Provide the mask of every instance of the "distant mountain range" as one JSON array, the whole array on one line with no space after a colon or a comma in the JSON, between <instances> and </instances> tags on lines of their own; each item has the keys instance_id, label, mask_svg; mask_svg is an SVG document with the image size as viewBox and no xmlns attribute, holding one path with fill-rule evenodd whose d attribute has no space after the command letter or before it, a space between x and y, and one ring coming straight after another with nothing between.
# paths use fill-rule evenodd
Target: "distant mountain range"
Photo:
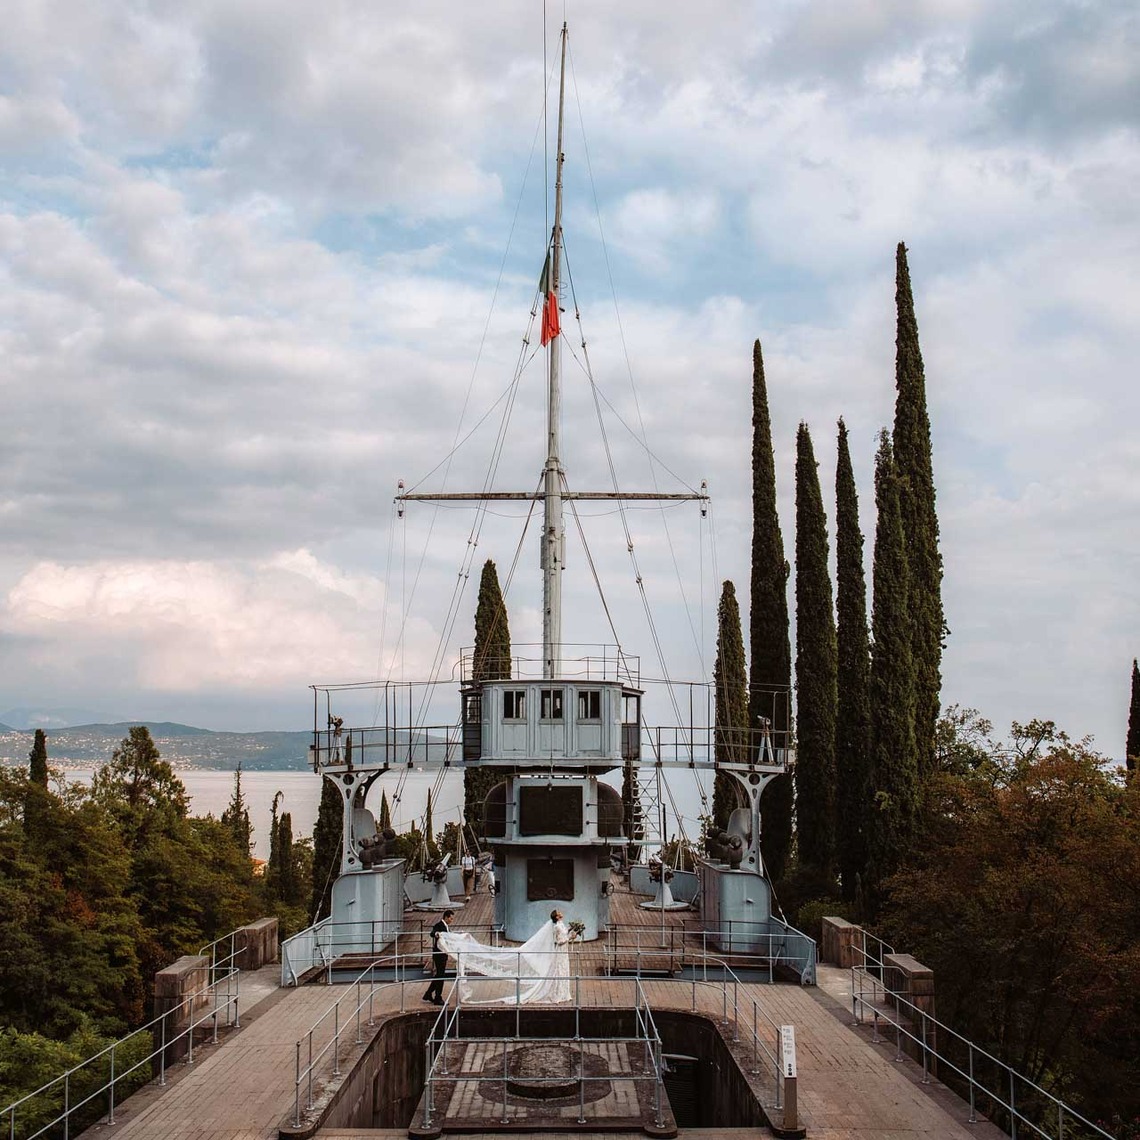
<instances>
[{"instance_id":1,"label":"distant mountain range","mask_svg":"<svg viewBox=\"0 0 1140 1140\"><path fill-rule=\"evenodd\" d=\"M146 724L163 758L177 768L190 767L232 771L239 764L246 770L303 770L308 767L307 750L312 739L311 732L218 732L171 722L155 722ZM53 729L45 726L49 763L64 767L95 767L110 759L113 750L138 721L126 721L110 724L87 724ZM23 764L27 762L35 730L15 728L0 722L0 763ZM6 714L4 719L18 719Z\"/></svg>"}]
</instances>

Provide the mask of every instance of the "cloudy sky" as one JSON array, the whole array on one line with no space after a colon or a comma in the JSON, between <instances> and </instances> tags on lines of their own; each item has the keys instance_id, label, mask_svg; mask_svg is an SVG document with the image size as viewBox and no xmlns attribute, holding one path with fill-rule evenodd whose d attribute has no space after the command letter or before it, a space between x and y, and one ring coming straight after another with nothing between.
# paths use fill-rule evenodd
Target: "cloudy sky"
<instances>
[{"instance_id":1,"label":"cloudy sky","mask_svg":"<svg viewBox=\"0 0 1140 1140\"><path fill-rule=\"evenodd\" d=\"M524 346L548 222L543 99L564 8L509 0L494 4L178 0L15 0L0 43L0 474L0 709L66 707L108 718L163 718L234 730L307 726L310 682L428 675L443 636L445 662L470 639L479 563L518 564L507 598L516 643L538 637L537 541L516 510L497 510L480 526L472 576L448 635L448 608L468 552L472 513L417 506L400 522L390 505L399 478L432 490L482 487L517 361L524 366L496 488L532 489L542 463L542 354ZM578 490L610 486L579 342L584 335L622 487L673 490L708 479L714 510L630 511L629 526L666 661L656 660L619 517L596 509L582 522L623 642L650 674L696 679L709 671L719 579L748 592L751 344L764 343L786 548L792 551L794 432L808 421L830 502L837 417L849 424L870 551L874 436L893 417L893 251L907 242L927 373L951 636L944 663L944 700L977 707L997 724L1048 716L1117 758L1123 749L1131 659L1140 652L1137 361L1140 357L1140 20L1133 2L1038 0L708 0L703 4L572 1L565 221L574 295L566 294L566 468ZM569 527L567 640L610 641L573 522Z\"/></svg>"}]
</instances>

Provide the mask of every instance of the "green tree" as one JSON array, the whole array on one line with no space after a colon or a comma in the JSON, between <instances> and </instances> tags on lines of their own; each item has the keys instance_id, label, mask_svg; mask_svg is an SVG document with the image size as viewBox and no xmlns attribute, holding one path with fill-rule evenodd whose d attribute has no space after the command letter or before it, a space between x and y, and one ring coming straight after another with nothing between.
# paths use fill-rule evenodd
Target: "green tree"
<instances>
[{"instance_id":1,"label":"green tree","mask_svg":"<svg viewBox=\"0 0 1140 1140\"><path fill-rule=\"evenodd\" d=\"M138 847L152 834L169 831L176 821L186 819L190 801L185 788L169 763L163 760L146 726L134 726L113 751L111 759L95 772L91 793L113 813L130 847Z\"/></svg>"},{"instance_id":2,"label":"green tree","mask_svg":"<svg viewBox=\"0 0 1140 1140\"><path fill-rule=\"evenodd\" d=\"M476 609L472 680L478 682L511 678L511 646L508 616L501 590L494 561L488 559L483 566ZM464 820L476 837L482 837L484 830L483 809L486 795L502 777L495 769L469 763L464 770Z\"/></svg>"},{"instance_id":3,"label":"green tree","mask_svg":"<svg viewBox=\"0 0 1140 1140\"><path fill-rule=\"evenodd\" d=\"M1126 769L1129 774L1134 773L1140 761L1140 668L1134 658L1132 670L1130 708L1127 731L1126 744Z\"/></svg>"},{"instance_id":4,"label":"green tree","mask_svg":"<svg viewBox=\"0 0 1140 1140\"><path fill-rule=\"evenodd\" d=\"M511 645L508 616L493 560L487 559L482 570L475 619L475 640L472 679L476 682L511 678Z\"/></svg>"},{"instance_id":5,"label":"green tree","mask_svg":"<svg viewBox=\"0 0 1140 1140\"><path fill-rule=\"evenodd\" d=\"M877 904L879 887L886 878L900 867L914 835L918 796L918 775L914 737L914 684L908 604L908 569L899 498L900 478L895 470L890 437L885 430L881 434L875 474L877 515L873 573L873 644L870 685L871 739L871 765L874 805L867 821L869 900L872 910Z\"/></svg>"},{"instance_id":6,"label":"green tree","mask_svg":"<svg viewBox=\"0 0 1140 1140\"><path fill-rule=\"evenodd\" d=\"M942 567L933 468L930 424L927 408L925 378L905 245L899 242L896 257L896 404L892 440L895 466L899 480L900 511L908 561L908 606L911 624L911 653L915 694L914 737L920 773L928 771L933 764L935 727L940 711L941 655L945 625L941 595Z\"/></svg>"},{"instance_id":7,"label":"green tree","mask_svg":"<svg viewBox=\"0 0 1140 1140\"><path fill-rule=\"evenodd\" d=\"M39 823L46 809L45 798L48 794L48 759L44 729L36 729L32 749L29 755L29 764L28 785L24 810L24 828L30 837L34 837L39 828Z\"/></svg>"},{"instance_id":8,"label":"green tree","mask_svg":"<svg viewBox=\"0 0 1140 1140\"><path fill-rule=\"evenodd\" d=\"M34 734L33 747L29 755L29 777L30 781L46 789L48 785L48 758L45 733L43 729L37 728Z\"/></svg>"},{"instance_id":9,"label":"green tree","mask_svg":"<svg viewBox=\"0 0 1140 1140\"><path fill-rule=\"evenodd\" d=\"M386 790L382 790L382 796L380 808L378 827L380 832L391 827L391 821L390 806L386 794Z\"/></svg>"},{"instance_id":10,"label":"green tree","mask_svg":"<svg viewBox=\"0 0 1140 1140\"><path fill-rule=\"evenodd\" d=\"M248 809L241 786L242 767L239 761L235 771L233 794L226 809L222 812L221 821L232 833L239 848L249 854L251 847L253 830Z\"/></svg>"},{"instance_id":11,"label":"green tree","mask_svg":"<svg viewBox=\"0 0 1140 1140\"><path fill-rule=\"evenodd\" d=\"M337 784L327 776L322 781L322 793L313 835L312 890L309 908L309 921L314 923L328 916L330 912L332 885L339 871L343 836L343 799Z\"/></svg>"},{"instance_id":12,"label":"green tree","mask_svg":"<svg viewBox=\"0 0 1140 1140\"><path fill-rule=\"evenodd\" d=\"M801 422L797 434L796 483L796 582L797 644L796 667L797 703L797 759L795 777L798 858L801 866L829 882L834 878L836 809L835 805L836 689L837 651L832 589L828 567L829 553L826 516L808 424Z\"/></svg>"},{"instance_id":13,"label":"green tree","mask_svg":"<svg viewBox=\"0 0 1140 1140\"><path fill-rule=\"evenodd\" d=\"M936 971L939 1018L1095 1120L1140 1116L1140 958L1136 938L1140 911L1140 781L1121 783L1086 741L1072 741L1049 720L1013 726L1010 748L987 740L988 725L968 709L939 724L942 757L952 760L927 779L922 806L923 842L890 884L883 933Z\"/></svg>"},{"instance_id":14,"label":"green tree","mask_svg":"<svg viewBox=\"0 0 1140 1140\"><path fill-rule=\"evenodd\" d=\"M297 885L296 881L291 813L284 811L277 822L277 861L278 889L281 900L287 904L293 904L297 901L296 892Z\"/></svg>"},{"instance_id":15,"label":"green tree","mask_svg":"<svg viewBox=\"0 0 1140 1140\"><path fill-rule=\"evenodd\" d=\"M841 418L838 423L838 455L836 479L837 693L836 758L837 860L844 901L854 901L866 864L865 824L872 807L870 768L870 647L867 623L866 585L863 558L864 539L859 524L858 496L849 450L847 430Z\"/></svg>"},{"instance_id":16,"label":"green tree","mask_svg":"<svg viewBox=\"0 0 1140 1140\"><path fill-rule=\"evenodd\" d=\"M750 655L750 721L755 730L763 720L769 721L778 741L786 740L792 729L788 695L791 683L791 659L787 589L790 568L785 558L777 508L774 450L760 340L754 344L752 473L753 527L751 560ZM791 846L793 805L793 772L772 779L761 800L761 854L769 877L776 881L783 876Z\"/></svg>"},{"instance_id":17,"label":"green tree","mask_svg":"<svg viewBox=\"0 0 1140 1140\"><path fill-rule=\"evenodd\" d=\"M713 676L714 681L716 721L715 758L717 762L747 763L749 756L749 715L746 667L740 613L733 582L724 581L718 611L717 651ZM736 779L730 773L717 771L714 779L713 820L717 827L725 828L732 810L740 804Z\"/></svg>"},{"instance_id":18,"label":"green tree","mask_svg":"<svg viewBox=\"0 0 1140 1140\"><path fill-rule=\"evenodd\" d=\"M225 932L218 927L231 922L228 930L255 916L252 890L243 885L230 895L228 873L219 869L219 863L228 867L237 849L230 832L214 820L209 842L202 841L203 824L187 820L189 802L184 785L160 754L146 726L134 726L115 749L110 760L94 775L91 797L111 815L131 862L126 890L135 905L144 930L139 945L143 976L149 976L181 954L189 952Z\"/></svg>"},{"instance_id":19,"label":"green tree","mask_svg":"<svg viewBox=\"0 0 1140 1140\"><path fill-rule=\"evenodd\" d=\"M99 1028L116 1034L141 1016L145 991L139 949L148 939L140 923L134 899L129 894L132 859L107 811L86 797L66 800L45 791L33 848L20 822L27 793L26 774L12 775L0 768L0 1022L23 1032L66 1038L88 1017Z\"/></svg>"}]
</instances>

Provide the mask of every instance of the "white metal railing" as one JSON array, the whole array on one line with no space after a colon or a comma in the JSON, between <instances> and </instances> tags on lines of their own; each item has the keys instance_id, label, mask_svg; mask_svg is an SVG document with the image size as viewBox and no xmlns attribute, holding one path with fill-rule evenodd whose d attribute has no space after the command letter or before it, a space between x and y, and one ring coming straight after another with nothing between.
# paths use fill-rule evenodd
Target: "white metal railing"
<instances>
[{"instance_id":1,"label":"white metal railing","mask_svg":"<svg viewBox=\"0 0 1140 1140\"><path fill-rule=\"evenodd\" d=\"M1017 1140L1022 1125L1034 1135L1052 1140L1065 1140L1066 1136L1113 1138L1111 1134L1090 1121L1036 1083L975 1044L897 992L887 989L884 979L865 967L851 966L852 1017L857 1025L872 1020L872 1042L886 1041L879 1031L882 1024L894 1030L896 1050L895 1061L903 1061L905 1039L913 1044L923 1068L922 1084L930 1084L932 1068L939 1067L939 1079L950 1086L964 1085L969 1105L969 1123L978 1121L978 1099L982 1100L987 1116ZM949 1070L953 1077L947 1081L945 1070Z\"/></svg>"},{"instance_id":2,"label":"white metal railing","mask_svg":"<svg viewBox=\"0 0 1140 1140\"><path fill-rule=\"evenodd\" d=\"M400 929L393 920L363 920L336 922L326 919L287 939L281 946L281 986L296 986L307 973L318 967L330 973L338 958L343 957L423 955L430 950L431 935L430 928ZM467 932L487 935L492 945L498 945L501 937L501 926L464 926Z\"/></svg>"},{"instance_id":3,"label":"white metal railing","mask_svg":"<svg viewBox=\"0 0 1140 1140\"><path fill-rule=\"evenodd\" d=\"M417 945L416 950L395 952L378 957L351 980L343 997L334 1002L296 1042L294 1124L300 1126L304 1111L311 1111L314 1104L314 1085L322 1064L331 1059L331 1076L340 1076L345 1038L351 1033L353 1044L362 1045L364 1029L374 1027L377 995L398 987L400 1012L406 1012L406 985L426 986L430 980L421 972L424 950ZM721 1024L731 1028L731 1043L741 1043L742 1032L752 1055L752 1075L758 1075L771 1068L775 1109L783 1107L784 1077L780 1062L780 1027L763 1013L754 999L748 1011L740 1003L741 980L726 961L704 953L705 977L694 974L673 984L690 986L692 1012L698 1011L698 990L711 989L721 996ZM640 977L600 977L581 973L582 956L591 961L592 955L574 953L572 972L563 979L574 984L575 1009L580 1009L580 990L583 977L592 985L633 986L635 993L643 993ZM499 979L470 975L465 980L479 984L500 982L509 986L504 998L519 1011L523 979L519 974ZM437 1028L449 1010L471 1005L461 1001L461 985L453 985L435 1024ZM405 932L421 941L425 948L431 932ZM515 983L515 1001L510 1003L509 983ZM393 976L376 977L379 969Z\"/></svg>"},{"instance_id":4,"label":"white metal railing","mask_svg":"<svg viewBox=\"0 0 1140 1140\"><path fill-rule=\"evenodd\" d=\"M206 986L182 998L180 1004L189 1006L188 1025L173 1034L167 1028L173 1011L167 1011L48 1082L0 1110L0 1134L11 1140L33 1140L55 1128L64 1140L70 1140L74 1115L79 1114L79 1131L98 1120L114 1126L116 1105L122 1101L121 1089L126 1083L128 1095L154 1078L160 1086L166 1086L166 1056L171 1046L185 1039L187 1047L186 1064L194 1065L194 1032L209 1023L212 1043L217 1041L220 1019L227 1026L239 1027L239 970L219 967ZM158 1076L139 1081L138 1075L146 1065L152 1074L157 1058ZM139 1051L145 1048L144 1035L149 1035L152 1046L157 1038L158 1045L140 1057ZM21 1116L29 1123L24 1129L16 1126ZM106 1113L93 1111L106 1103Z\"/></svg>"},{"instance_id":5,"label":"white metal railing","mask_svg":"<svg viewBox=\"0 0 1140 1140\"><path fill-rule=\"evenodd\" d=\"M619 681L633 687L640 687L640 657L624 652L619 645L600 643L560 643L561 665L557 680L602 681ZM505 663L509 666L509 672L505 671L508 680L544 680L544 658L541 643L512 645L514 651ZM463 647L460 657L460 676L463 682L471 681L475 672L475 647ZM517 650L531 650L522 653Z\"/></svg>"},{"instance_id":6,"label":"white metal railing","mask_svg":"<svg viewBox=\"0 0 1140 1140\"><path fill-rule=\"evenodd\" d=\"M774 933L756 931L757 922L729 923L724 930L690 931L677 927L612 926L607 936L607 953L612 969L618 969L621 955L632 955L634 959L632 970L638 975L660 969L654 962L667 961L670 972L704 966L717 954L731 956L738 969L754 969L766 972L768 984L773 983L776 968L782 965L797 974L802 985L814 985L816 981L817 950L815 941L805 934L774 919L770 922L780 928ZM744 944L748 949L735 949L737 943Z\"/></svg>"}]
</instances>

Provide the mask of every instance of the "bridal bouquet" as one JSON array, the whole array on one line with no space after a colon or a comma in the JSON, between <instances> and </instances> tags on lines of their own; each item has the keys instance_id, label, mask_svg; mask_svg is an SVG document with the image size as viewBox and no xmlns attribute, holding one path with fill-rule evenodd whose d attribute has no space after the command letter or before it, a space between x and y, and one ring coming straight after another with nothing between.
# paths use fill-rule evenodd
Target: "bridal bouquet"
<instances>
[{"instance_id":1,"label":"bridal bouquet","mask_svg":"<svg viewBox=\"0 0 1140 1140\"><path fill-rule=\"evenodd\" d=\"M585 924L581 921L575 920L568 923L568 929L572 940L580 939L584 934Z\"/></svg>"}]
</instances>

